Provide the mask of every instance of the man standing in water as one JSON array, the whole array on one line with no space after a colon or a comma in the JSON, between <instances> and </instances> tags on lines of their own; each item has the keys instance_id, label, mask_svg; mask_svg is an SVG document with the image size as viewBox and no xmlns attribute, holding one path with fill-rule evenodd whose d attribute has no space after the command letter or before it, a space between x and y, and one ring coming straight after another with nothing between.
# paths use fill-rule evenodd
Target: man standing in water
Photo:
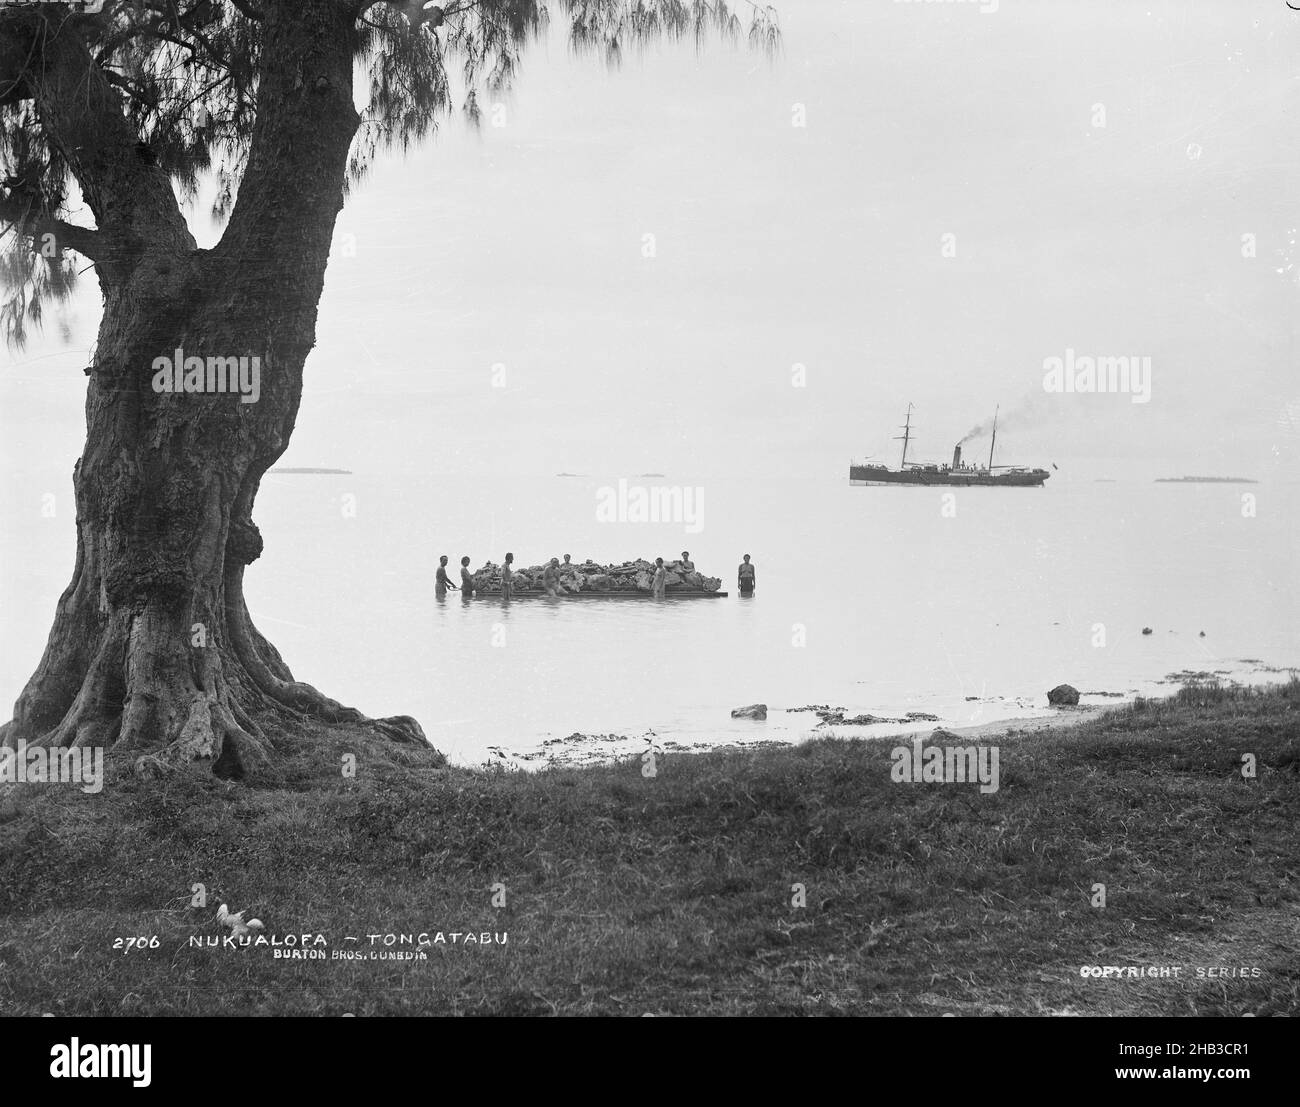
<instances>
[{"instance_id":1,"label":"man standing in water","mask_svg":"<svg viewBox=\"0 0 1300 1107\"><path fill-rule=\"evenodd\" d=\"M470 573L468 567L471 559L467 556L461 558L461 592L463 600L468 600L472 598L474 587L473 577Z\"/></svg>"},{"instance_id":2,"label":"man standing in water","mask_svg":"<svg viewBox=\"0 0 1300 1107\"><path fill-rule=\"evenodd\" d=\"M558 559L553 557L546 566L543 573L543 583L546 594L550 597L556 597L558 592L559 576Z\"/></svg>"},{"instance_id":3,"label":"man standing in water","mask_svg":"<svg viewBox=\"0 0 1300 1107\"><path fill-rule=\"evenodd\" d=\"M502 598L507 601L512 598L513 580L512 564L514 559L511 552L506 553L502 569Z\"/></svg>"},{"instance_id":4,"label":"man standing in water","mask_svg":"<svg viewBox=\"0 0 1300 1107\"><path fill-rule=\"evenodd\" d=\"M738 584L741 595L752 595L755 585L755 566L751 563L750 554L744 554L742 562L738 568Z\"/></svg>"},{"instance_id":5,"label":"man standing in water","mask_svg":"<svg viewBox=\"0 0 1300 1107\"><path fill-rule=\"evenodd\" d=\"M653 598L657 599L661 599L665 598L666 577L667 574L662 557L656 558L656 570L653 578L652 589Z\"/></svg>"},{"instance_id":6,"label":"man standing in water","mask_svg":"<svg viewBox=\"0 0 1300 1107\"><path fill-rule=\"evenodd\" d=\"M446 597L448 591L453 589L453 585L446 572L446 568L449 559L447 555L442 555L439 560L439 566L436 572L435 590L437 598L441 599Z\"/></svg>"}]
</instances>

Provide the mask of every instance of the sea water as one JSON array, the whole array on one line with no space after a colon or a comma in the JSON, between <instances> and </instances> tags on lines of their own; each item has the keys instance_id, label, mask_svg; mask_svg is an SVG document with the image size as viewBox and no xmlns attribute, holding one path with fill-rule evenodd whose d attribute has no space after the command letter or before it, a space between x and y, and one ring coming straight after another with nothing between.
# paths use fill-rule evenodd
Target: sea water
<instances>
[{"instance_id":1,"label":"sea water","mask_svg":"<svg viewBox=\"0 0 1300 1107\"><path fill-rule=\"evenodd\" d=\"M753 481L628 478L634 485L686 487L697 497L698 519L647 523L597 510L618 476L468 480L427 474L267 474L255 511L266 553L246 571L246 594L256 622L300 678L371 715L410 714L455 762L537 764L571 734L617 736L592 748L596 754L802 737L818 727L815 714L787 710L814 704L896 718L923 711L951 727L1047 713L1046 690L1069 682L1096 705L1173 690L1180 672L1251 681L1275 680L1300 663L1300 486L1282 481L1249 485L1055 480L1038 489L853 488L846 479ZM437 599L433 582L439 554L448 554L454 579L463 554L474 569L511 551L520 567L571 554L575 562L677 557L685 548L701 572L722 577L727 598L682 601ZM73 521L11 506L0 550L0 701L10 705L38 661L57 597L71 576ZM735 569L746 552L758 568L754 596L738 595ZM732 707L766 702L768 721L732 720ZM909 729L896 725L837 728L837 733L866 736Z\"/></svg>"}]
</instances>

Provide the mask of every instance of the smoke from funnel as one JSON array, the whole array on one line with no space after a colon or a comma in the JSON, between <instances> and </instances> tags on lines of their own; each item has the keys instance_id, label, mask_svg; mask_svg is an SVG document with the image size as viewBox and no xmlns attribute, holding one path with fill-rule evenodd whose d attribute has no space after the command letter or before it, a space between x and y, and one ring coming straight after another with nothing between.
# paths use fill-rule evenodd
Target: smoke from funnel
<instances>
[{"instance_id":1,"label":"smoke from funnel","mask_svg":"<svg viewBox=\"0 0 1300 1107\"><path fill-rule=\"evenodd\" d=\"M991 429L993 424L993 419L991 416L989 419L974 426L963 435L958 444L959 448L971 440L991 433Z\"/></svg>"},{"instance_id":2,"label":"smoke from funnel","mask_svg":"<svg viewBox=\"0 0 1300 1107\"><path fill-rule=\"evenodd\" d=\"M1013 430L1032 426L1043 421L1050 416L1048 409L1052 399L1052 395L1040 390L1036 390L1027 394L1019 401L996 416L998 431ZM973 439L985 437L991 434L995 417L991 415L971 428L960 440L959 444L963 445Z\"/></svg>"}]
</instances>

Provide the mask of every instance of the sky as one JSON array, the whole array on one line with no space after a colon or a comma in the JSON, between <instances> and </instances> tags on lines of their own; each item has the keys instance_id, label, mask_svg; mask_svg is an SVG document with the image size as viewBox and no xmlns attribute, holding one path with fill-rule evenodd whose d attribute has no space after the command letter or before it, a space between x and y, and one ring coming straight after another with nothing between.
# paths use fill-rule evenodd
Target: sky
<instances>
[{"instance_id":1,"label":"sky","mask_svg":"<svg viewBox=\"0 0 1300 1107\"><path fill-rule=\"evenodd\" d=\"M486 102L479 132L455 117L406 157L383 157L341 213L296 434L282 464L458 476L661 473L685 481L736 475L842 481L851 457L897 462L896 430L910 402L917 431L910 458L947 458L955 441L1000 405L1007 418L997 459L1100 477L1213 473L1259 477L1295 474L1300 421L1295 332L1300 259L1296 228L1300 19L1280 1L1001 0L997 4L790 0L778 4L784 49L775 60L727 43L659 45L615 68L569 51L560 22L528 52L512 94ZM67 474L82 445L85 366L99 316L97 286L88 276L71 309L67 343L54 327L0 364L0 462L15 473L39 460ZM1074 354L1150 358L1150 397L1044 393L1044 363ZM208 244L217 231L196 212L195 235Z\"/></svg>"}]
</instances>

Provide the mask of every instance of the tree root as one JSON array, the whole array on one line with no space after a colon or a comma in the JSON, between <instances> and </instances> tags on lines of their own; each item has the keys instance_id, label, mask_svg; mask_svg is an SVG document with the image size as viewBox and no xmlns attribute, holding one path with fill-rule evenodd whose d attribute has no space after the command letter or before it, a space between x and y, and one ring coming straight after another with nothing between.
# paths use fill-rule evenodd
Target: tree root
<instances>
[{"instance_id":1,"label":"tree root","mask_svg":"<svg viewBox=\"0 0 1300 1107\"><path fill-rule=\"evenodd\" d=\"M178 738L160 750L137 757L132 766L136 773L147 778L156 777L186 766L196 759L212 760L214 774L224 779L243 779L251 770L270 762L270 748L266 741L247 732L239 725L230 709L214 697L199 693L192 698L188 715ZM129 749L133 736L126 734L122 740Z\"/></svg>"},{"instance_id":2,"label":"tree root","mask_svg":"<svg viewBox=\"0 0 1300 1107\"><path fill-rule=\"evenodd\" d=\"M110 610L84 587L79 545L79 571L63 599L43 662L20 697L12 721L0 726L0 746L102 747L131 755L135 773L152 778L198 761L208 761L214 774L225 779L242 779L271 760L272 744L257 720L265 712L352 727L395 742L421 747L446 762L429 744L418 722L408 715L373 719L328 697L309 684L297 681L274 647L254 628L242 594L243 562L260 552L260 536L250 524L231 532L239 537L233 556L227 557L222 588L201 593L187 606L159 602ZM191 640L195 620L207 630L202 640Z\"/></svg>"}]
</instances>

